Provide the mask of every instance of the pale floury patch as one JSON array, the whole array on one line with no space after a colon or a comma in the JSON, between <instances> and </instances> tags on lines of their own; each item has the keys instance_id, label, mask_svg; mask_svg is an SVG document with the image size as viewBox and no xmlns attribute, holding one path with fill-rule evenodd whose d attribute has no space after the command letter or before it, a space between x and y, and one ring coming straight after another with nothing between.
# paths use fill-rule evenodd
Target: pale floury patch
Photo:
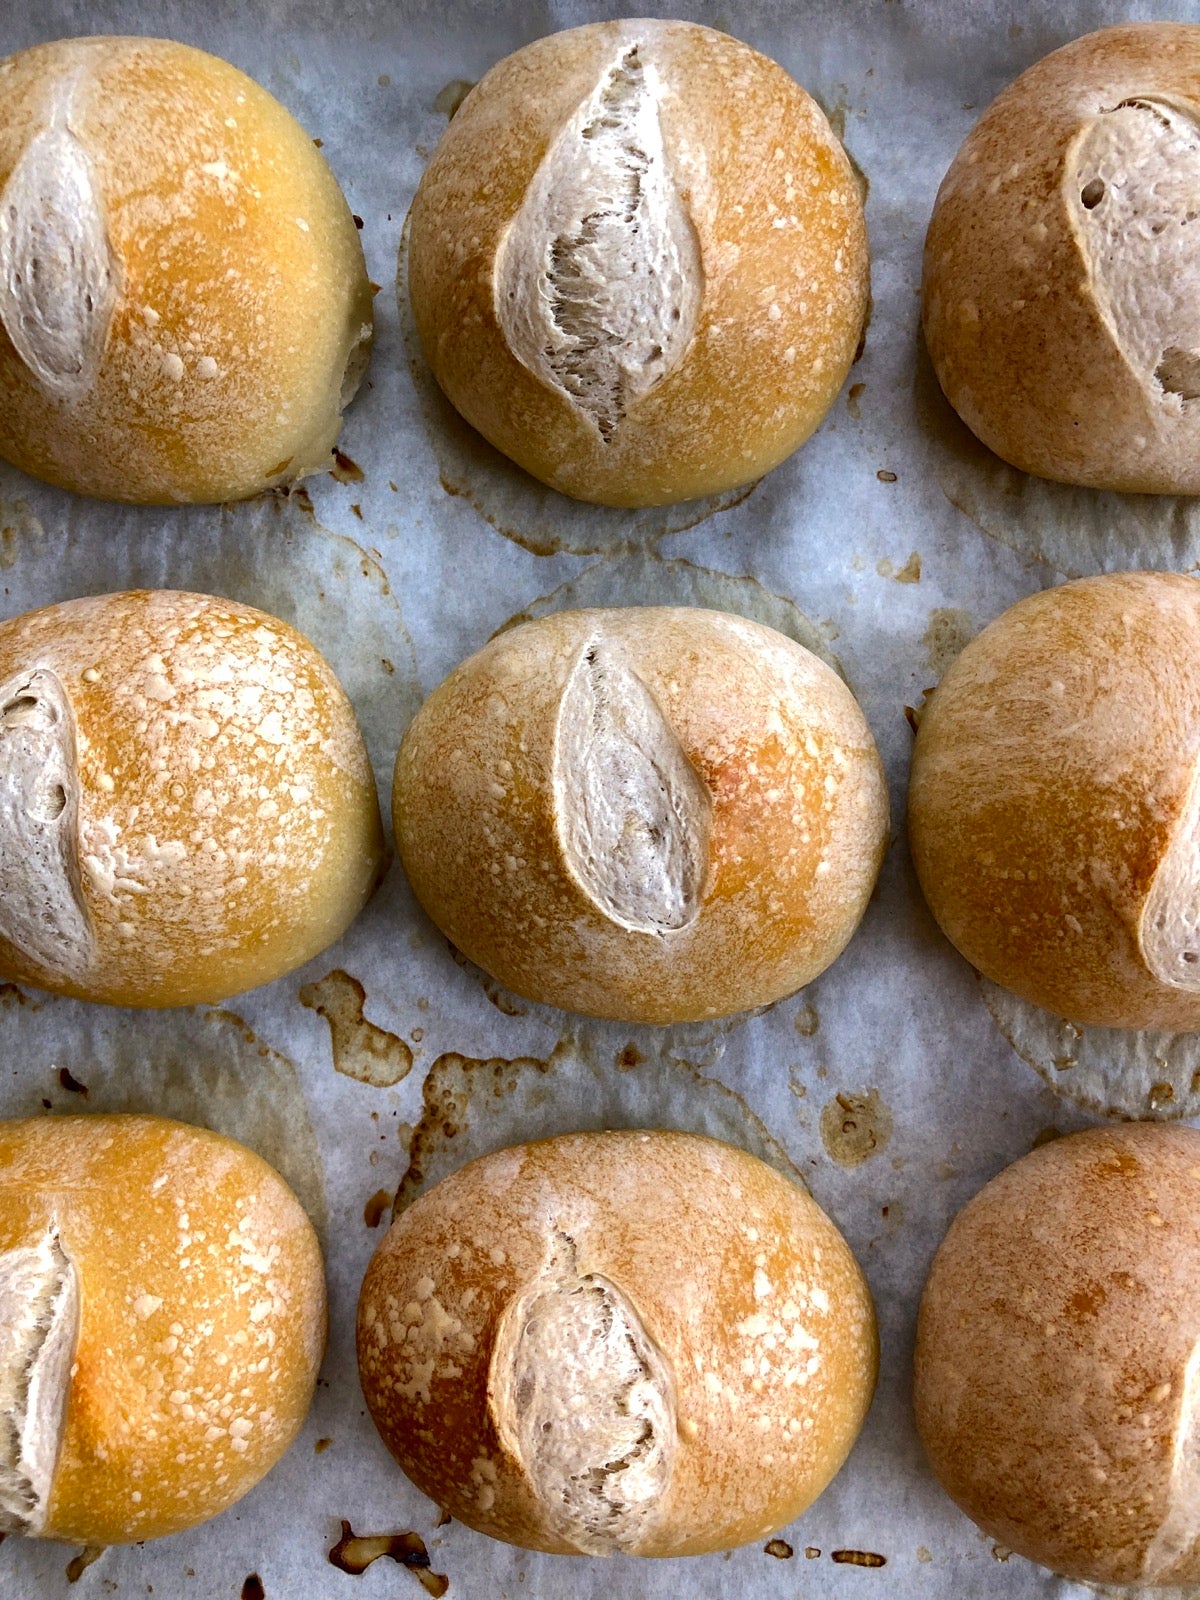
<instances>
[{"instance_id":1,"label":"pale floury patch","mask_svg":"<svg viewBox=\"0 0 1200 1600\"><path fill-rule=\"evenodd\" d=\"M588 897L606 917L629 930L659 934L687 927L698 914L708 867L711 802L707 788L687 758L673 728L655 698L610 642L596 639L582 651L564 690L555 736L553 776L557 838L568 869Z\"/></svg>"},{"instance_id":2,"label":"pale floury patch","mask_svg":"<svg viewBox=\"0 0 1200 1600\"><path fill-rule=\"evenodd\" d=\"M1129 98L1092 119L1067 157L1067 205L1088 269L1096 304L1121 351L1141 380L1173 412L1200 396L1200 131L1191 113L1161 97Z\"/></svg>"},{"instance_id":3,"label":"pale floury patch","mask_svg":"<svg viewBox=\"0 0 1200 1600\"><path fill-rule=\"evenodd\" d=\"M664 151L659 112L662 85L643 44L625 43L588 98L552 142L497 250L493 300L500 325L514 356L547 385L560 391L594 423L605 443L610 443L628 409L678 366L695 332L702 291L702 266L697 236Z\"/></svg>"},{"instance_id":4,"label":"pale floury patch","mask_svg":"<svg viewBox=\"0 0 1200 1600\"><path fill-rule=\"evenodd\" d=\"M45 1527L52 1481L60 1448L80 1316L78 1272L64 1250L56 1230L50 1228L37 1245L0 1252L0 1532L38 1535Z\"/></svg>"},{"instance_id":5,"label":"pale floury patch","mask_svg":"<svg viewBox=\"0 0 1200 1600\"><path fill-rule=\"evenodd\" d=\"M494 1419L506 1449L520 1462L553 1532L580 1551L598 1555L634 1549L653 1522L670 1480L676 1434L673 1389L664 1359L648 1337L633 1307L613 1284L596 1275L579 1273L574 1242L568 1234L556 1229L548 1264L527 1293L509 1305L498 1331L489 1384Z\"/></svg>"},{"instance_id":6,"label":"pale floury patch","mask_svg":"<svg viewBox=\"0 0 1200 1600\"><path fill-rule=\"evenodd\" d=\"M37 667L0 684L0 926L0 935L25 957L55 977L78 978L89 967L93 949L93 937L79 886L79 782L74 721L67 695L54 671Z\"/></svg>"}]
</instances>

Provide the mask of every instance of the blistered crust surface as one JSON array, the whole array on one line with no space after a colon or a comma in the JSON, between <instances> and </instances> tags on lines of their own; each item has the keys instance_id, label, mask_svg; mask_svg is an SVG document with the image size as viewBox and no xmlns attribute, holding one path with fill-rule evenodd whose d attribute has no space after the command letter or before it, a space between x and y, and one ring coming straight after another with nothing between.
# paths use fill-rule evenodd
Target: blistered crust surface
<instances>
[{"instance_id":1,"label":"blistered crust surface","mask_svg":"<svg viewBox=\"0 0 1200 1600\"><path fill-rule=\"evenodd\" d=\"M369 1267L359 1303L358 1350L364 1393L385 1442L418 1486L468 1525L517 1544L558 1552L578 1550L585 1509L564 1527L564 1507L588 1507L588 1493L555 1491L553 1479L580 1458L609 1453L600 1426L568 1433L538 1459L532 1423L556 1419L569 1390L596 1398L614 1434L627 1429L623 1472L631 1517L621 1547L643 1556L698 1553L765 1536L800 1512L833 1476L858 1432L875 1379L874 1316L864 1282L841 1236L807 1196L763 1164L726 1145L684 1134L623 1132L568 1136L505 1150L472 1163L424 1194L395 1222ZM539 1305L551 1316L525 1352L538 1363L542 1392L521 1394L520 1332ZM616 1418L604 1409L618 1391L637 1398L641 1416ZM588 1372L576 1388L568 1364L587 1359ZM576 1293L593 1302L576 1316L568 1303ZM662 1457L653 1456L660 1426Z\"/></svg>"},{"instance_id":2,"label":"blistered crust surface","mask_svg":"<svg viewBox=\"0 0 1200 1600\"><path fill-rule=\"evenodd\" d=\"M46 44L7 59L0 71L0 286L0 376L9 399L0 426L0 449L25 470L71 488L109 498L162 502L237 498L327 466L345 401L358 383L371 337L371 297L357 231L335 180L313 143L279 103L231 65L169 40L108 37Z\"/></svg>"},{"instance_id":3,"label":"blistered crust surface","mask_svg":"<svg viewBox=\"0 0 1200 1600\"><path fill-rule=\"evenodd\" d=\"M78 1336L67 1373L69 1396L43 1532L51 1538L92 1546L161 1536L199 1523L238 1499L273 1465L294 1436L307 1412L325 1339L325 1294L319 1247L307 1218L279 1175L247 1149L221 1136L156 1117L45 1117L0 1125L0 1254L39 1247L51 1225L79 1280Z\"/></svg>"},{"instance_id":4,"label":"blistered crust surface","mask_svg":"<svg viewBox=\"0 0 1200 1600\"><path fill-rule=\"evenodd\" d=\"M493 67L456 116L423 175L412 210L409 287L420 340L440 385L471 424L528 471L570 495L617 505L661 504L716 492L750 481L786 457L819 423L849 369L867 306L867 248L861 202L848 161L819 108L780 67L724 34L689 23L632 20L571 29L534 43Z\"/></svg>"},{"instance_id":5,"label":"blistered crust surface","mask_svg":"<svg viewBox=\"0 0 1200 1600\"><path fill-rule=\"evenodd\" d=\"M37 660L43 685L60 684L63 698L49 751L57 750L73 721L75 752L62 814L38 827L52 841L72 835L80 898L93 934L88 969L29 959L0 911L0 952L12 974L91 998L143 1004L176 1004L227 996L289 969L333 940L361 906L373 883L380 845L373 779L353 713L326 661L285 623L234 602L168 591L148 591L68 602L0 625L0 680L21 687L13 666ZM0 737L0 762L11 739L30 736L22 726ZM39 750L23 757L30 792ZM10 716L28 717L18 693ZM44 687L38 705L52 704Z\"/></svg>"},{"instance_id":6,"label":"blistered crust surface","mask_svg":"<svg viewBox=\"0 0 1200 1600\"><path fill-rule=\"evenodd\" d=\"M461 950L516 992L573 1010L659 1023L718 1015L774 1000L809 981L841 952L864 909L882 853L888 808L879 759L861 711L840 679L806 650L770 629L727 614L683 607L559 613L501 635L451 674L427 701L403 740L396 767L394 814L398 846L408 877L426 910Z\"/></svg>"}]
</instances>

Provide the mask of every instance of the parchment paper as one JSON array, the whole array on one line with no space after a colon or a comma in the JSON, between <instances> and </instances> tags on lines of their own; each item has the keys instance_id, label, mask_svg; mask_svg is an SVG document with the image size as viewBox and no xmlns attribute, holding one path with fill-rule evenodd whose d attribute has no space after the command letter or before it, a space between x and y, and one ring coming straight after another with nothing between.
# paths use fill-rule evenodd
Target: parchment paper
<instances>
[{"instance_id":1,"label":"parchment paper","mask_svg":"<svg viewBox=\"0 0 1200 1600\"><path fill-rule=\"evenodd\" d=\"M116 1012L0 989L0 1115L137 1106L214 1124L258 1147L290 1177L323 1231L332 1301L331 1345L311 1418L289 1456L240 1506L192 1534L103 1554L69 1585L67 1548L8 1539L0 1550L2 1600L72 1594L305 1600L422 1594L418 1575L384 1559L352 1578L328 1563L343 1517L361 1534L417 1531L454 1600L832 1596L1026 1597L1085 1593L992 1545L946 1500L923 1463L910 1417L909 1374L916 1305L930 1258L954 1213L993 1174L1048 1134L1100 1119L1114 1060L1103 1037L1064 1047L1038 1016L988 996L931 924L912 875L901 828L912 733L906 716L973 632L1022 595L1073 574L1149 564L1189 570L1200 560L1200 507L1059 489L1023 478L978 447L942 401L918 340L920 248L938 181L976 115L1006 81L1052 47L1145 6L825 0L680 5L676 13L726 28L777 58L824 103L868 182L874 307L864 354L822 429L802 451L745 497L639 514L587 510L540 488L494 454L452 415L421 366L394 288L404 212L461 85L542 32L615 14L598 4L285 0L171 7L148 0L2 0L0 50L81 31L161 33L216 51L257 77L318 137L357 214L377 295L375 359L341 441L352 465L295 493L227 508L127 509L74 499L0 466L0 598L5 616L68 596L148 584L208 590L257 604L298 624L332 660L363 721L386 804L397 741L424 692L510 618L574 604L680 602L722 606L772 623L833 658L863 704L889 768L895 836L874 902L846 955L804 993L759 1015L662 1031L583 1021L517 1001L455 956L416 908L397 868L345 939L303 971L222 1007L163 1014ZM801 1174L848 1237L872 1284L883 1338L883 1374L867 1428L834 1486L778 1543L685 1562L568 1560L520 1553L449 1523L403 1477L378 1442L358 1391L351 1334L358 1284L403 1178L406 1195L477 1153L525 1136L615 1124L669 1125L713 1131ZM1147 1046L1134 1112L1191 1113L1192 1045ZM1165 1055L1180 1095L1165 1100L1155 1065ZM1152 13L1200 19L1178 3Z\"/></svg>"}]
</instances>

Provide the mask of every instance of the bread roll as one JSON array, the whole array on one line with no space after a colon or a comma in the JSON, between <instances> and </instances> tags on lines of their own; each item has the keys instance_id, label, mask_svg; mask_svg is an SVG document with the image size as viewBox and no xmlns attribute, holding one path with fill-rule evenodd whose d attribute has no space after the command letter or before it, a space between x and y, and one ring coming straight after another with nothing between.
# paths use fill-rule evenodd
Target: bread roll
<instances>
[{"instance_id":1,"label":"bread roll","mask_svg":"<svg viewBox=\"0 0 1200 1600\"><path fill-rule=\"evenodd\" d=\"M1034 64L993 102L962 146L941 187L925 244L924 325L933 364L947 397L969 427L1007 462L1037 475L1081 485L1126 491L1200 493L1200 241L1195 225L1200 166L1200 26L1157 22L1110 27L1077 40Z\"/></svg>"},{"instance_id":2,"label":"bread roll","mask_svg":"<svg viewBox=\"0 0 1200 1600\"><path fill-rule=\"evenodd\" d=\"M763 1538L801 1513L836 1474L861 1428L876 1380L877 1350L873 1307L864 1278L840 1233L808 1195L753 1156L713 1140L682 1133L625 1131L562 1136L485 1155L439 1183L402 1213L374 1254L358 1302L358 1356L365 1398L385 1443L417 1485L461 1522L509 1543L556 1553L673 1556L708 1552Z\"/></svg>"},{"instance_id":3,"label":"bread roll","mask_svg":"<svg viewBox=\"0 0 1200 1600\"><path fill-rule=\"evenodd\" d=\"M632 608L560 612L501 634L451 673L414 718L397 755L393 800L396 843L414 892L434 921L466 955L518 994L574 1011L632 1021L675 1022L717 1016L773 1002L810 981L838 956L864 912L881 861L887 825L887 797L878 753L858 705L842 681L807 650L770 628L724 613L688 608Z\"/></svg>"},{"instance_id":4,"label":"bread roll","mask_svg":"<svg viewBox=\"0 0 1200 1600\"><path fill-rule=\"evenodd\" d=\"M309 1408L324 1345L326 1318L322 1261L315 1234L298 1201L274 1169L245 1147L221 1135L153 1116L83 1116L0 1121L0 1529L92 1546L151 1539L193 1526L227 1508L254 1486L288 1448Z\"/></svg>"},{"instance_id":5,"label":"bread roll","mask_svg":"<svg viewBox=\"0 0 1200 1600\"><path fill-rule=\"evenodd\" d=\"M817 427L843 383L863 328L868 292L867 240L860 196L847 158L819 107L778 65L726 35L691 23L638 19L582 26L537 41L495 66L460 107L421 180L411 213L410 291L414 318L429 364L452 403L490 442L543 482L577 498L622 507L682 501L748 483L789 456Z\"/></svg>"},{"instance_id":6,"label":"bread roll","mask_svg":"<svg viewBox=\"0 0 1200 1600\"><path fill-rule=\"evenodd\" d=\"M0 62L0 453L25 471L82 494L136 502L221 501L243 497L327 467L347 404L365 369L372 329L371 293L355 225L334 176L306 133L274 98L226 62L184 45L147 38L67 39L35 47Z\"/></svg>"},{"instance_id":7,"label":"bread roll","mask_svg":"<svg viewBox=\"0 0 1200 1600\"><path fill-rule=\"evenodd\" d=\"M280 620L233 601L170 591L140 591L65 602L0 625L0 976L77 997L120 1005L165 1006L219 1000L289 972L337 938L361 908L375 883L383 852L375 784L354 715L328 664L307 641Z\"/></svg>"},{"instance_id":8,"label":"bread roll","mask_svg":"<svg viewBox=\"0 0 1200 1600\"><path fill-rule=\"evenodd\" d=\"M915 1401L918 1429L933 1469L950 1496L991 1538L1071 1579L1103 1584L1188 1585L1200 1582L1200 1501L1197 1497L1196 1411L1200 1340L1200 1132L1192 1128L1132 1125L1077 1133L1045 1145L1001 1172L956 1218L933 1263L920 1309L916 1351Z\"/></svg>"},{"instance_id":9,"label":"bread roll","mask_svg":"<svg viewBox=\"0 0 1200 1600\"><path fill-rule=\"evenodd\" d=\"M960 952L987 977L1073 1022L1123 1028L1200 1029L1200 583L1174 574L1128 573L1086 579L1031 596L1009 609L963 650L928 703L916 741L909 801L909 835L916 869L934 917Z\"/></svg>"}]
</instances>

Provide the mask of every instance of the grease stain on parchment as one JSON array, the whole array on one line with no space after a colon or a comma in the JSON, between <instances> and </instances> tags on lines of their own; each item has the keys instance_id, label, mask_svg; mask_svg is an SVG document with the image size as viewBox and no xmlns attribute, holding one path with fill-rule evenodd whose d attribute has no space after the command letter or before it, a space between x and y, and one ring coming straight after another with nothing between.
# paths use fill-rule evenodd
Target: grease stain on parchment
<instances>
[{"instance_id":1,"label":"grease stain on parchment","mask_svg":"<svg viewBox=\"0 0 1200 1600\"><path fill-rule=\"evenodd\" d=\"M640 549L648 543L687 530L714 515L738 506L754 491L754 483L708 497L671 506L629 509L593 505L572 499L538 481L494 448L461 417L440 389L423 355L411 310L408 283L410 218L406 218L399 251L396 288L401 332L413 384L442 487L448 496L464 499L498 533L536 556L567 554L582 556Z\"/></svg>"},{"instance_id":2,"label":"grease stain on parchment","mask_svg":"<svg viewBox=\"0 0 1200 1600\"><path fill-rule=\"evenodd\" d=\"M917 353L914 399L918 422L931 444L930 458L935 477L945 497L986 535L1030 561L1042 563L1065 578L1136 569L1191 571L1200 570L1200 498L1129 494L1075 487L1030 476L1006 464L977 439L958 417L940 389L922 338Z\"/></svg>"},{"instance_id":3,"label":"grease stain on parchment","mask_svg":"<svg viewBox=\"0 0 1200 1600\"><path fill-rule=\"evenodd\" d=\"M446 116L448 121L452 120L475 85L475 81L462 79L452 79L439 90L434 99L433 109Z\"/></svg>"},{"instance_id":4,"label":"grease stain on parchment","mask_svg":"<svg viewBox=\"0 0 1200 1600\"><path fill-rule=\"evenodd\" d=\"M888 1146L893 1130L892 1114L875 1087L861 1092L842 1091L823 1107L820 1118L820 1135L827 1153L834 1162L846 1168L858 1167L882 1152Z\"/></svg>"},{"instance_id":5,"label":"grease stain on parchment","mask_svg":"<svg viewBox=\"0 0 1200 1600\"><path fill-rule=\"evenodd\" d=\"M422 1112L409 1141L409 1160L396 1194L394 1214L398 1215L417 1195L470 1160L507 1146L563 1133L600 1129L671 1127L708 1135L749 1151L806 1189L807 1182L784 1148L740 1095L692 1064L667 1055L643 1055L625 1071L611 1071L611 1037L603 1042L567 1033L548 1057L475 1058L448 1051L433 1061L422 1088ZM687 1114L679 1114L679 1075L688 1079Z\"/></svg>"},{"instance_id":6,"label":"grease stain on parchment","mask_svg":"<svg viewBox=\"0 0 1200 1600\"><path fill-rule=\"evenodd\" d=\"M828 646L839 630L833 621L812 622L792 599L772 592L750 575L731 575L693 563L685 558L666 558L651 547L615 560L601 559L516 613L498 628L493 637L515 626L562 610L592 607L617 607L628 604L631 595L642 605L703 607L737 614L775 629L813 652L844 679L844 670Z\"/></svg>"},{"instance_id":7,"label":"grease stain on parchment","mask_svg":"<svg viewBox=\"0 0 1200 1600\"><path fill-rule=\"evenodd\" d=\"M1200 1116L1200 1033L1113 1029L1071 1023L1023 999L986 978L978 978L983 1002L1005 1039L1020 1058L1034 1069L1056 1096L1077 1107L1112 1118L1167 1121Z\"/></svg>"},{"instance_id":8,"label":"grease stain on parchment","mask_svg":"<svg viewBox=\"0 0 1200 1600\"><path fill-rule=\"evenodd\" d=\"M439 1600L450 1588L448 1576L432 1572L428 1550L422 1537L414 1531L375 1535L356 1535L349 1521L341 1519L341 1537L328 1553L328 1561L341 1572L360 1577L377 1560L388 1559L413 1571L428 1594Z\"/></svg>"},{"instance_id":9,"label":"grease stain on parchment","mask_svg":"<svg viewBox=\"0 0 1200 1600\"><path fill-rule=\"evenodd\" d=\"M60 1089L51 1090L53 1112L145 1112L212 1129L250 1147L279 1171L297 1195L322 1236L327 1228L327 1211L320 1151L294 1062L258 1037L234 1011L219 1007L125 1011L47 995L31 1006L0 1005L0 1059L16 1065L0 1075L0 1117L21 1117L42 1113L46 1082L56 1082L63 1067L88 1088L88 1097Z\"/></svg>"},{"instance_id":10,"label":"grease stain on parchment","mask_svg":"<svg viewBox=\"0 0 1200 1600\"><path fill-rule=\"evenodd\" d=\"M939 679L978 631L969 613L962 609L942 607L931 610L926 629L920 640L926 651L925 659L930 671Z\"/></svg>"},{"instance_id":11,"label":"grease stain on parchment","mask_svg":"<svg viewBox=\"0 0 1200 1600\"><path fill-rule=\"evenodd\" d=\"M329 1026L334 1067L341 1075L376 1088L390 1087L402 1081L413 1067L413 1052L406 1040L366 1019L364 1012L366 992L360 981L341 969L333 969L322 979L302 985L299 991L300 1003L326 1020Z\"/></svg>"},{"instance_id":12,"label":"grease stain on parchment","mask_svg":"<svg viewBox=\"0 0 1200 1600\"><path fill-rule=\"evenodd\" d=\"M922 568L922 559L919 552L913 551L903 565L898 568L889 558L884 558L876 563L876 574L904 585L920 583Z\"/></svg>"}]
</instances>

